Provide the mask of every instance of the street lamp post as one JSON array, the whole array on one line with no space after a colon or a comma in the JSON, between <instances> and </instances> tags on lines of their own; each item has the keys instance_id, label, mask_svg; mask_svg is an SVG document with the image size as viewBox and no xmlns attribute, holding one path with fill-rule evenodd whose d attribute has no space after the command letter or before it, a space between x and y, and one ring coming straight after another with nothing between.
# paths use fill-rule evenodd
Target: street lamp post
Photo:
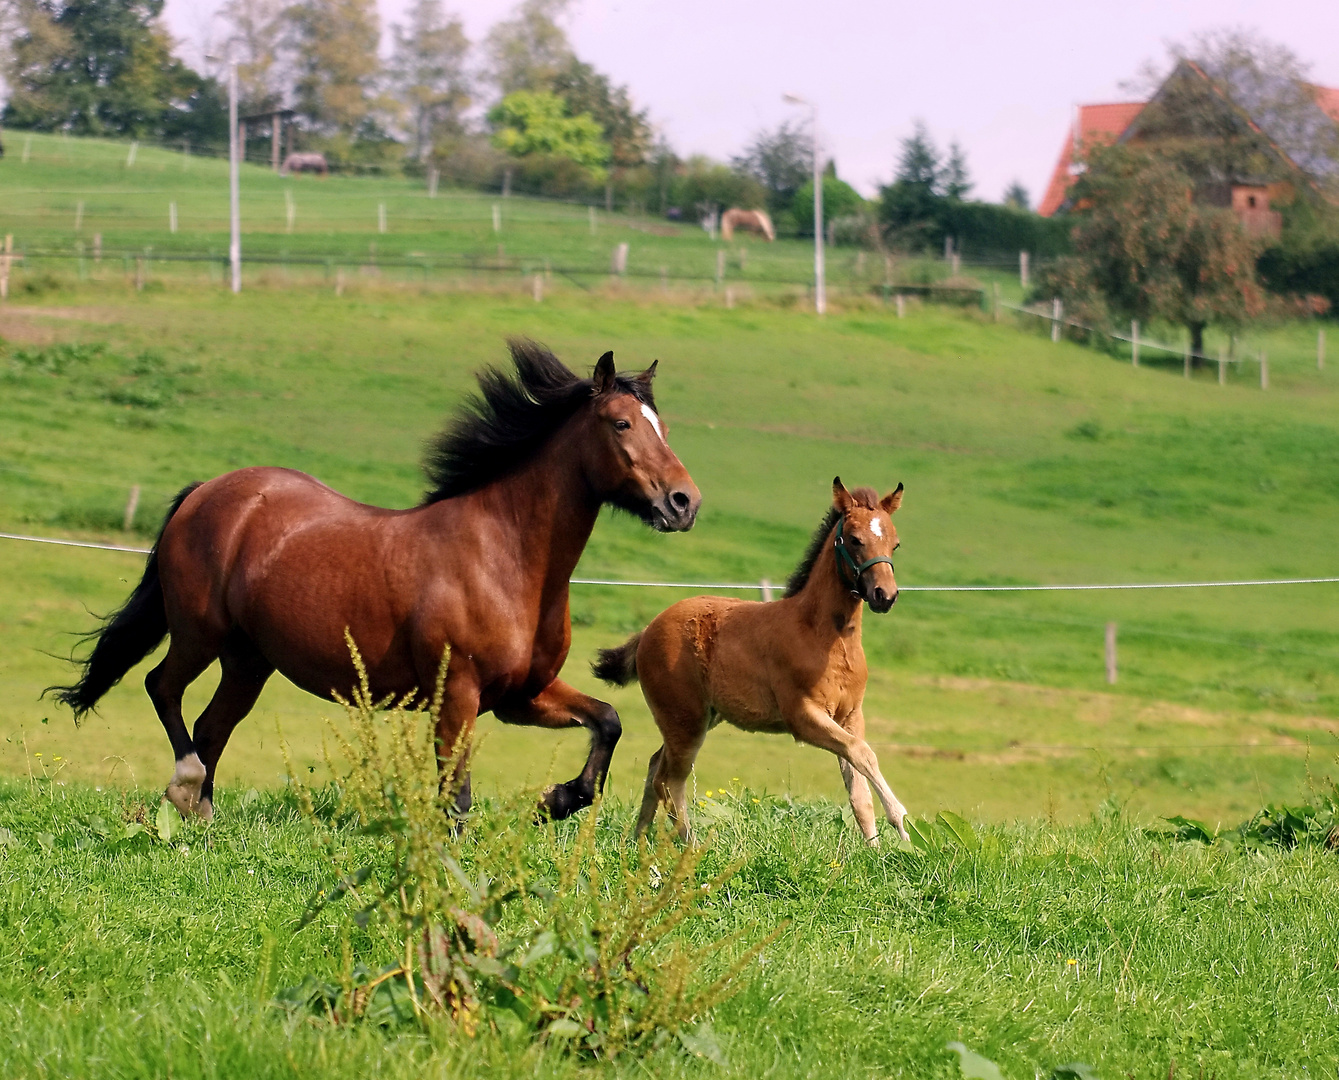
<instances>
[{"instance_id":1,"label":"street lamp post","mask_svg":"<svg viewBox=\"0 0 1339 1080\"><path fill-rule=\"evenodd\" d=\"M241 291L240 199L239 180L240 143L238 128L238 85L237 64L235 59L228 61L229 67L228 91L229 95L229 176L230 232L229 257L231 285L231 291L235 294ZM205 59L216 60L220 58L207 55Z\"/></svg>"},{"instance_id":2,"label":"street lamp post","mask_svg":"<svg viewBox=\"0 0 1339 1080\"><path fill-rule=\"evenodd\" d=\"M239 189L239 162L240 150L238 130L238 84L237 65L235 60L230 62L229 85L230 168L229 173L230 197L230 237L229 254L231 277L231 289L234 294L241 292L240 200Z\"/></svg>"},{"instance_id":3,"label":"street lamp post","mask_svg":"<svg viewBox=\"0 0 1339 1080\"><path fill-rule=\"evenodd\" d=\"M820 153L816 105L794 94L785 94L782 99L790 104L808 105L811 110L814 197L815 267L815 312L820 315L826 314L825 263L823 232L822 187L822 167Z\"/></svg>"}]
</instances>

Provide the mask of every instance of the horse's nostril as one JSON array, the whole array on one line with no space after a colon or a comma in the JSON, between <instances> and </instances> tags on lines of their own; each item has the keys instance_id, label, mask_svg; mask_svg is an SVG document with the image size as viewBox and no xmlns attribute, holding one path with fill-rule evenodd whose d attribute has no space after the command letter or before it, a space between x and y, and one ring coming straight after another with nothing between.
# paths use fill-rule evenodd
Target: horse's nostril
<instances>
[{"instance_id":1,"label":"horse's nostril","mask_svg":"<svg viewBox=\"0 0 1339 1080\"><path fill-rule=\"evenodd\" d=\"M670 497L670 502L677 511L682 512L688 509L691 504L691 500L687 493L682 491L674 491Z\"/></svg>"}]
</instances>

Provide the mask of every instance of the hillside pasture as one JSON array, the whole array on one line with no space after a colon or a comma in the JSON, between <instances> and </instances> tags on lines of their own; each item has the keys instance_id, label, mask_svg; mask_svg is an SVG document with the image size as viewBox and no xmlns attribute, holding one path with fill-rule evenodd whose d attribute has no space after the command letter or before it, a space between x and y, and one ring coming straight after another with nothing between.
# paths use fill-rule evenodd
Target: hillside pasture
<instances>
[{"instance_id":1,"label":"hillside pasture","mask_svg":"<svg viewBox=\"0 0 1339 1080\"><path fill-rule=\"evenodd\" d=\"M5 531L148 543L172 494L186 482L252 463L300 467L359 500L405 507L420 496L419 448L470 389L472 371L502 359L506 334L532 334L578 367L612 347L625 368L662 359L656 392L678 451L706 495L699 527L685 536L659 537L619 514L600 521L579 576L690 582L784 582L826 506L834 473L851 483L907 484L898 567L900 584L1226 580L1331 575L1338 510L1334 394L1326 372L1280 373L1271 391L1169 377L970 315L919 307L904 319L855 309L818 322L805 312L596 299L579 294L536 305L527 299L377 286L338 299L326 289L248 290L240 298L189 285L128 298L92 283L0 315L6 393L0 397L0 487ZM866 618L872 739L894 789L915 814L949 808L981 818L1079 820L1111 793L1145 816L1183 812L1231 824L1266 800L1299 798L1332 773L1339 691L1335 585L1129 593L907 593L889 616ZM134 672L80 732L37 693L70 675L56 655L124 597L142 565L139 556L6 542L0 613L9 645L0 659L4 770L25 776L35 753L59 757L70 780L155 783L170 770L167 744ZM609 692L585 668L595 648L620 642L685 591L577 585L573 591L574 646L566 677L618 706L627 732L614 764L613 791L629 796L638 789L655 731L636 688ZM839 775L830 756L780 739L716 732L696 774L703 789L739 779L769 791L840 796ZM224 785L268 786L280 778L277 726L312 767L319 763L322 705L276 678L222 760ZM584 752L584 736L505 729L487 720L479 767L482 788L570 773ZM1119 623L1119 682L1106 685L1102 655L1105 622ZM130 485L143 489L133 533L119 530ZM198 711L211 687L204 678L187 704Z\"/></svg>"}]
</instances>

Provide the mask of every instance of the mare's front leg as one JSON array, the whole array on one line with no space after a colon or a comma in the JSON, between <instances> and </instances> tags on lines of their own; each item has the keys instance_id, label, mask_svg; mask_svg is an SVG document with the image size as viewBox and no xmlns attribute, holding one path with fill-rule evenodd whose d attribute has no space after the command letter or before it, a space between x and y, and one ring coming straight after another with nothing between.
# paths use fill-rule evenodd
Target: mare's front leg
<instances>
[{"instance_id":1,"label":"mare's front leg","mask_svg":"<svg viewBox=\"0 0 1339 1080\"><path fill-rule=\"evenodd\" d=\"M879 796L888 820L893 824L902 839L910 839L904 824L906 811L893 793L879 769L876 755L865 740L840 726L812 701L804 700L787 713L787 724L796 739L833 752L869 782Z\"/></svg>"},{"instance_id":2,"label":"mare's front leg","mask_svg":"<svg viewBox=\"0 0 1339 1080\"><path fill-rule=\"evenodd\" d=\"M438 757L441 792L454 794L454 815L462 818L471 808L470 760L471 742L478 713L480 692L474 673L449 671L444 687L441 708L436 718L435 739Z\"/></svg>"},{"instance_id":3,"label":"mare's front leg","mask_svg":"<svg viewBox=\"0 0 1339 1080\"><path fill-rule=\"evenodd\" d=\"M588 758L580 774L568 782L552 786L542 795L541 808L552 821L565 818L592 804L597 794L602 792L614 750L622 732L620 719L612 706L587 695L556 678L532 700L507 700L492 711L503 723L550 728L586 727L590 732L591 740Z\"/></svg>"}]
</instances>

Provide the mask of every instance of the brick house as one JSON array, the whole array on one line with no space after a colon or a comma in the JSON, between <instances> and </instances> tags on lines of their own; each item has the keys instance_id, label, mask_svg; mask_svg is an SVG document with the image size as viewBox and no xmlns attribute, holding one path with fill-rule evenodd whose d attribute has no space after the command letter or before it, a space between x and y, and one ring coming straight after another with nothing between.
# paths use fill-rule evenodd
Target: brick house
<instances>
[{"instance_id":1,"label":"brick house","mask_svg":"<svg viewBox=\"0 0 1339 1080\"><path fill-rule=\"evenodd\" d=\"M1238 160L1219 161L1206 168L1197 185L1197 198L1233 210L1248 233L1278 236L1282 218L1271 204L1293 200L1298 182L1314 186L1320 175L1333 169L1333 162L1314 155L1313 160L1299 161L1282 150L1256 120L1215 86L1198 64L1183 59L1149 101L1079 105L1038 211L1045 218L1070 209L1070 190L1084 166L1081 159L1086 148L1112 143L1149 144L1165 139L1192 137L1209 146L1220 134L1225 147L1229 139L1247 150ZM1182 132L1158 122L1158 104L1172 94L1198 91L1210 131ZM1339 89L1314 87L1317 124L1339 125Z\"/></svg>"}]
</instances>

